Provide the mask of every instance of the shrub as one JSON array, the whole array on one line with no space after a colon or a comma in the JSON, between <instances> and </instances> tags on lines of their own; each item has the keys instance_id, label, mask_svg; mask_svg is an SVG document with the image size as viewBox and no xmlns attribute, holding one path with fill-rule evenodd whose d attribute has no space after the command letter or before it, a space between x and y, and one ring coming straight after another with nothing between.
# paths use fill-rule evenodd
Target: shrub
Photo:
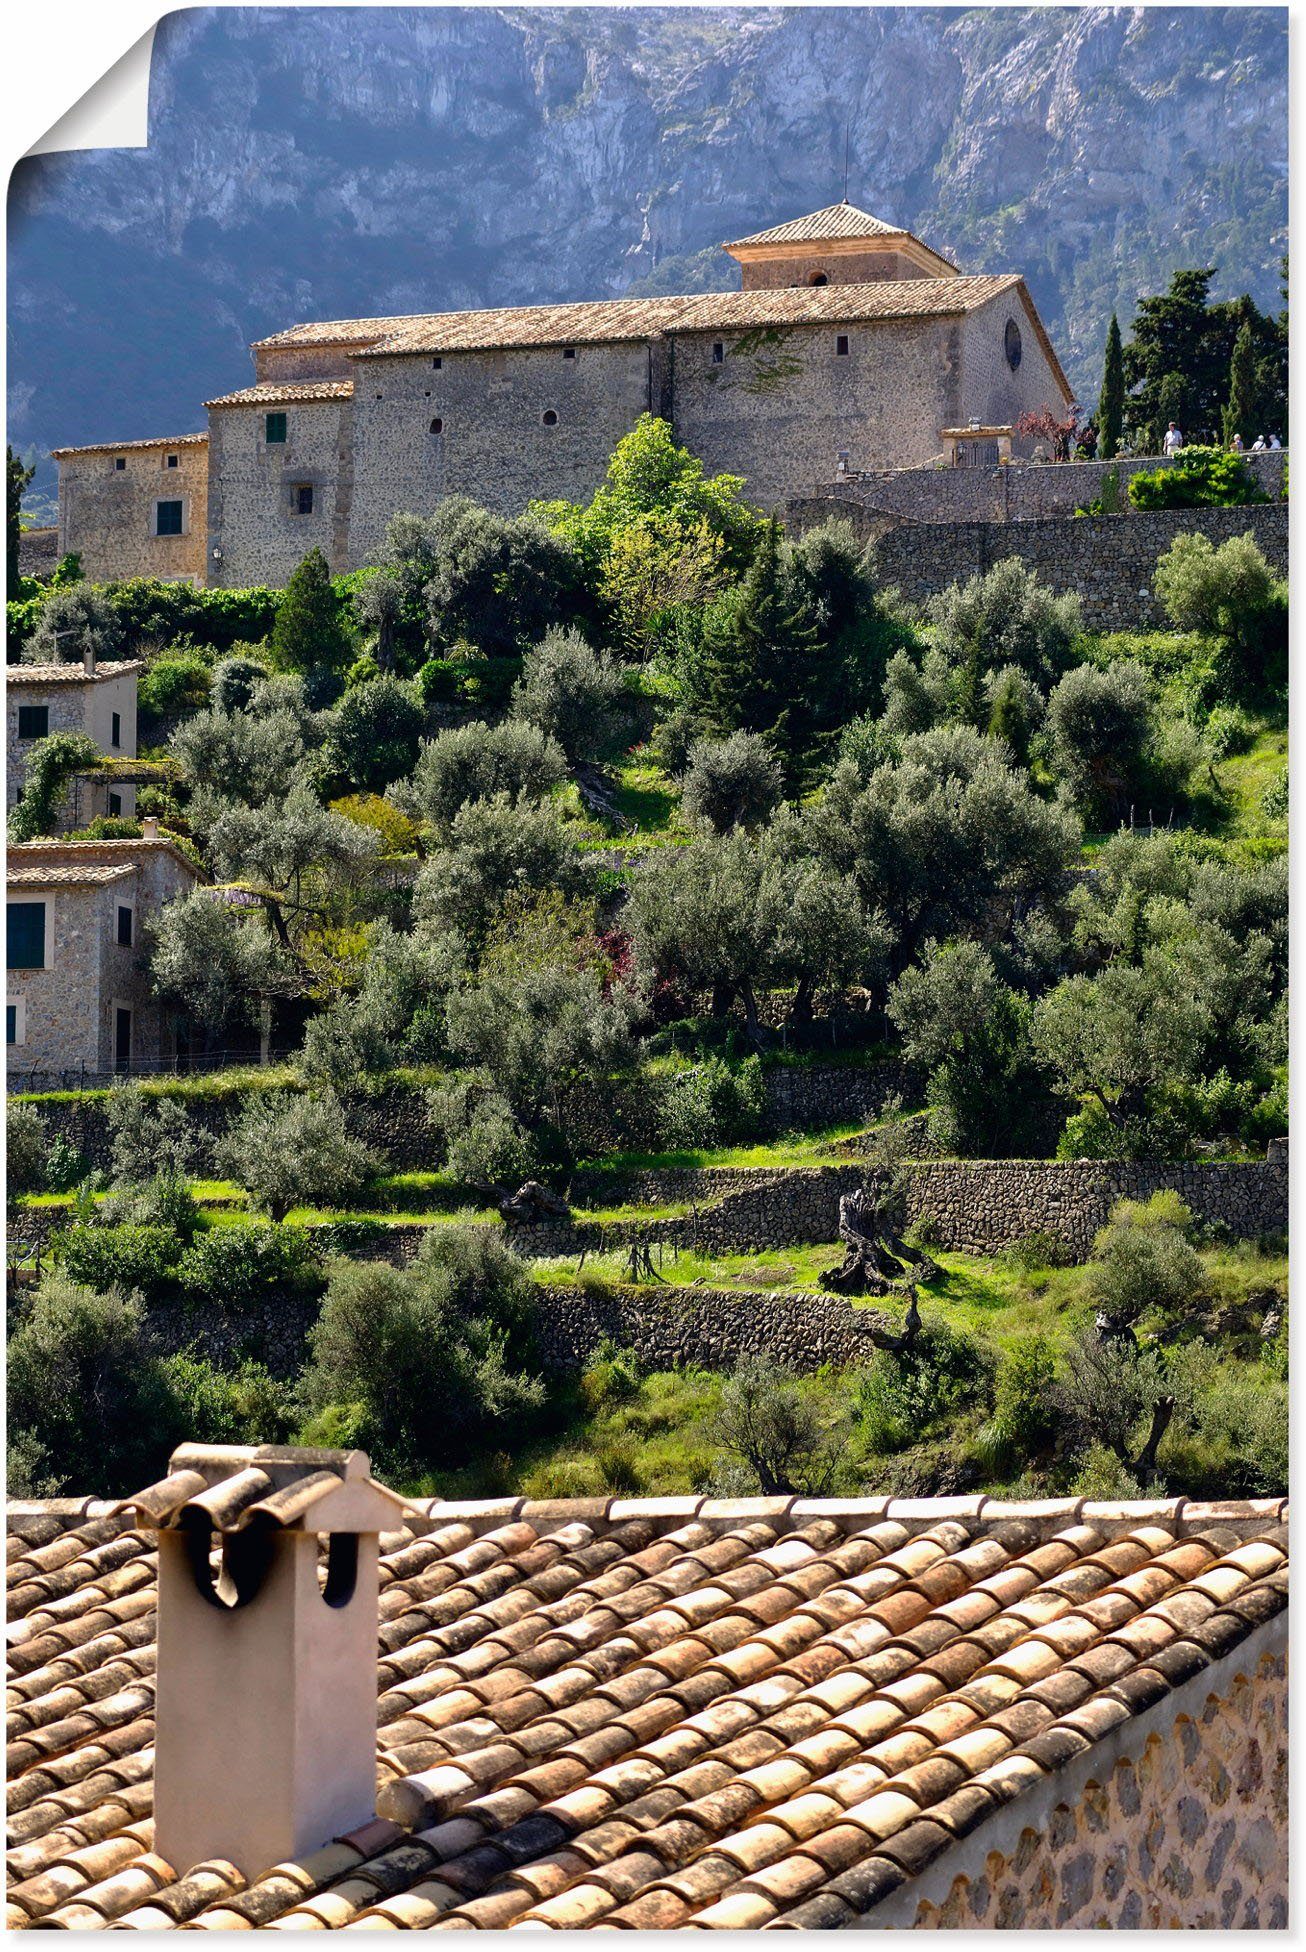
<instances>
[{"instance_id":1,"label":"shrub","mask_svg":"<svg viewBox=\"0 0 1306 1952\"><path fill-rule=\"evenodd\" d=\"M384 1239L387 1231L385 1222L362 1218L354 1219L324 1223L313 1228L311 1237L314 1247L323 1257L342 1256L353 1258L368 1258L370 1254Z\"/></svg>"},{"instance_id":2,"label":"shrub","mask_svg":"<svg viewBox=\"0 0 1306 1952\"><path fill-rule=\"evenodd\" d=\"M50 1144L45 1167L45 1186L52 1192L71 1192L88 1178L90 1168L85 1156L60 1133Z\"/></svg>"},{"instance_id":3,"label":"shrub","mask_svg":"<svg viewBox=\"0 0 1306 1952\"><path fill-rule=\"evenodd\" d=\"M421 734L425 725L425 713L410 686L391 676L368 680L347 691L335 714L331 741L333 756L342 771L363 788L379 791L410 773L417 759Z\"/></svg>"},{"instance_id":4,"label":"shrub","mask_svg":"<svg viewBox=\"0 0 1306 1952\"><path fill-rule=\"evenodd\" d=\"M821 1495L832 1480L838 1460L837 1431L824 1423L814 1402L802 1392L793 1372L759 1355L740 1362L724 1386L712 1430L716 1440L754 1474L764 1495Z\"/></svg>"},{"instance_id":5,"label":"shrub","mask_svg":"<svg viewBox=\"0 0 1306 1952\"><path fill-rule=\"evenodd\" d=\"M411 779L402 790L403 804L438 828L448 828L463 805L503 793L515 800L538 803L566 776L566 758L558 742L534 724L514 720L493 726L479 721L441 733L422 745Z\"/></svg>"},{"instance_id":6,"label":"shrub","mask_svg":"<svg viewBox=\"0 0 1306 1952\"><path fill-rule=\"evenodd\" d=\"M525 657L522 674L512 693L512 716L529 721L557 743L570 763L599 761L612 756L626 737L629 722L624 700L624 676L620 666L604 653L595 653L577 631L554 628Z\"/></svg>"},{"instance_id":7,"label":"shrub","mask_svg":"<svg viewBox=\"0 0 1306 1952\"><path fill-rule=\"evenodd\" d=\"M393 802L374 793L346 795L330 802L330 810L378 834L384 855L410 855L415 848L417 830L412 820Z\"/></svg>"},{"instance_id":8,"label":"shrub","mask_svg":"<svg viewBox=\"0 0 1306 1952\"><path fill-rule=\"evenodd\" d=\"M111 1087L102 1104L110 1139L110 1173L118 1184L142 1184L164 1173L186 1178L195 1176L204 1150L205 1136L182 1102L146 1092L139 1085L118 1081Z\"/></svg>"},{"instance_id":9,"label":"shrub","mask_svg":"<svg viewBox=\"0 0 1306 1952\"><path fill-rule=\"evenodd\" d=\"M100 1205L95 1217L102 1226L161 1229L176 1235L183 1246L190 1242L203 1224L203 1216L186 1182L174 1174L159 1174L146 1183L110 1193Z\"/></svg>"},{"instance_id":10,"label":"shrub","mask_svg":"<svg viewBox=\"0 0 1306 1952\"><path fill-rule=\"evenodd\" d=\"M1083 626L1079 599L1072 594L1058 596L1015 556L998 563L985 574L953 586L931 599L927 609L935 628L935 642L951 667L963 667L972 661L980 671L993 671L1011 664L1044 688L1054 680L1068 663L1073 645Z\"/></svg>"},{"instance_id":11,"label":"shrub","mask_svg":"<svg viewBox=\"0 0 1306 1952\"><path fill-rule=\"evenodd\" d=\"M55 1240L54 1249L68 1280L104 1295L114 1288L124 1293L138 1292L146 1301L157 1301L174 1292L177 1268L184 1251L184 1242L172 1228L160 1224L76 1224Z\"/></svg>"},{"instance_id":12,"label":"shrub","mask_svg":"<svg viewBox=\"0 0 1306 1952\"><path fill-rule=\"evenodd\" d=\"M524 1264L486 1229L448 1229L428 1233L413 1264L401 1270L381 1264L336 1263L311 1341L312 1358L304 1380L309 1406L358 1405L354 1427L380 1469L402 1477L449 1462L464 1463L470 1446L505 1428L543 1400L543 1385L522 1365L530 1360L534 1289Z\"/></svg>"},{"instance_id":13,"label":"shrub","mask_svg":"<svg viewBox=\"0 0 1306 1952\"><path fill-rule=\"evenodd\" d=\"M1260 802L1261 810L1269 819L1282 819L1287 817L1289 806L1289 786L1288 769L1285 765L1274 776L1262 793Z\"/></svg>"},{"instance_id":14,"label":"shrub","mask_svg":"<svg viewBox=\"0 0 1306 1952\"><path fill-rule=\"evenodd\" d=\"M190 1351L164 1358L161 1366L164 1382L173 1403L175 1417L194 1442L248 1446L286 1443L294 1437L297 1418L292 1386L275 1379L261 1363L245 1358L233 1371L224 1370Z\"/></svg>"},{"instance_id":15,"label":"shrub","mask_svg":"<svg viewBox=\"0 0 1306 1952\"><path fill-rule=\"evenodd\" d=\"M10 1101L6 1113L7 1188L8 1195L37 1191L45 1184L49 1146L49 1133L46 1121L34 1106Z\"/></svg>"},{"instance_id":16,"label":"shrub","mask_svg":"<svg viewBox=\"0 0 1306 1952\"><path fill-rule=\"evenodd\" d=\"M215 708L226 713L248 709L255 690L269 675L266 664L242 653L242 647L237 647L232 654L222 659L214 666L211 681L211 699Z\"/></svg>"},{"instance_id":17,"label":"shrub","mask_svg":"<svg viewBox=\"0 0 1306 1952\"><path fill-rule=\"evenodd\" d=\"M143 715L156 719L188 710L203 709L209 702L211 683L210 667L200 652L179 650L152 660L140 678L138 686L138 708Z\"/></svg>"},{"instance_id":18,"label":"shrub","mask_svg":"<svg viewBox=\"0 0 1306 1952\"><path fill-rule=\"evenodd\" d=\"M1201 1259L1188 1240L1194 1217L1176 1192L1162 1190L1145 1203L1122 1201L1113 1209L1110 1221L1096 1236L1086 1282L1087 1295L1102 1315L1117 1329L1131 1325L1150 1309L1169 1315L1191 1308L1200 1298L1205 1284Z\"/></svg>"},{"instance_id":19,"label":"shrub","mask_svg":"<svg viewBox=\"0 0 1306 1952\"><path fill-rule=\"evenodd\" d=\"M722 833L741 827L752 829L763 824L780 802L784 790L781 768L765 739L755 733L738 730L723 740L697 740L691 745L682 790L682 802L685 815Z\"/></svg>"},{"instance_id":20,"label":"shrub","mask_svg":"<svg viewBox=\"0 0 1306 1952\"><path fill-rule=\"evenodd\" d=\"M1241 678L1261 690L1280 690L1287 680L1287 585L1277 577L1250 533L1229 538L1217 548L1205 535L1180 534L1158 561L1153 585L1169 619L1180 629L1206 632L1231 648Z\"/></svg>"},{"instance_id":21,"label":"shrub","mask_svg":"<svg viewBox=\"0 0 1306 1952\"><path fill-rule=\"evenodd\" d=\"M379 1158L367 1145L347 1134L342 1107L333 1094L316 1097L295 1095L285 1099L263 1096L252 1099L216 1149L219 1167L247 1189L252 1204L278 1222L297 1204L339 1205L354 1195L379 1168Z\"/></svg>"},{"instance_id":22,"label":"shrub","mask_svg":"<svg viewBox=\"0 0 1306 1952\"><path fill-rule=\"evenodd\" d=\"M1153 697L1151 683L1140 666L1121 660L1103 671L1085 663L1069 671L1052 692L1047 712L1052 761L1086 818L1103 827L1126 816L1133 801L1145 785L1147 760L1153 727Z\"/></svg>"},{"instance_id":23,"label":"shrub","mask_svg":"<svg viewBox=\"0 0 1306 1952\"><path fill-rule=\"evenodd\" d=\"M595 1349L580 1377L580 1392L590 1412L597 1412L611 1405L629 1402L638 1395L642 1376L641 1366L637 1353L632 1349L618 1347L610 1338L604 1337Z\"/></svg>"},{"instance_id":24,"label":"shrub","mask_svg":"<svg viewBox=\"0 0 1306 1952\"><path fill-rule=\"evenodd\" d=\"M1239 456L1222 448L1194 445L1180 450L1167 467L1135 473L1128 482L1129 503L1141 510L1244 505L1264 502L1269 499L1259 488L1253 475Z\"/></svg>"},{"instance_id":25,"label":"shrub","mask_svg":"<svg viewBox=\"0 0 1306 1952\"><path fill-rule=\"evenodd\" d=\"M1054 1391L1057 1359L1045 1338L1035 1335L1022 1343L1002 1359L996 1375L994 1417L986 1435L992 1455L1009 1464L1018 1466L1052 1448L1058 1429Z\"/></svg>"},{"instance_id":26,"label":"shrub","mask_svg":"<svg viewBox=\"0 0 1306 1952\"><path fill-rule=\"evenodd\" d=\"M72 776L79 771L97 766L102 755L93 740L81 733L55 732L34 743L28 755L22 796L7 816L9 844L23 843L52 833Z\"/></svg>"},{"instance_id":27,"label":"shrub","mask_svg":"<svg viewBox=\"0 0 1306 1952\"><path fill-rule=\"evenodd\" d=\"M149 1349L140 1301L118 1291L97 1293L64 1273L45 1276L9 1339L7 1388L10 1438L18 1441L27 1469L49 1470L54 1489L122 1496L155 1479L173 1443L193 1431L183 1428L161 1364Z\"/></svg>"},{"instance_id":28,"label":"shrub","mask_svg":"<svg viewBox=\"0 0 1306 1952\"><path fill-rule=\"evenodd\" d=\"M25 663L78 663L91 651L102 661L117 657L124 635L121 619L105 588L83 581L51 590L41 606L38 618L22 655Z\"/></svg>"},{"instance_id":29,"label":"shrub","mask_svg":"<svg viewBox=\"0 0 1306 1952\"><path fill-rule=\"evenodd\" d=\"M1025 1274L1038 1273L1050 1268L1064 1267L1070 1263L1072 1254L1063 1238L1053 1231L1033 1230L1019 1238L997 1256L999 1263L1015 1272Z\"/></svg>"},{"instance_id":30,"label":"shrub","mask_svg":"<svg viewBox=\"0 0 1306 1952\"><path fill-rule=\"evenodd\" d=\"M869 1366L858 1374L855 1400L865 1440L874 1451L895 1453L921 1441L933 1429L988 1393L992 1382L991 1362L978 1340L938 1322L925 1324L914 1341L903 1351L879 1351Z\"/></svg>"},{"instance_id":31,"label":"shrub","mask_svg":"<svg viewBox=\"0 0 1306 1952\"><path fill-rule=\"evenodd\" d=\"M450 1086L433 1088L427 1099L432 1124L443 1140L445 1162L451 1174L471 1186L498 1194L515 1188L542 1169L540 1150L501 1093L474 1080L460 1080Z\"/></svg>"},{"instance_id":32,"label":"shrub","mask_svg":"<svg viewBox=\"0 0 1306 1952\"><path fill-rule=\"evenodd\" d=\"M675 1074L664 1083L657 1108L657 1130L662 1143L672 1150L710 1148L750 1136L756 1130L765 1102L765 1083L759 1059L754 1055L733 1071L721 1058L710 1056L697 1065Z\"/></svg>"},{"instance_id":33,"label":"shrub","mask_svg":"<svg viewBox=\"0 0 1306 1952\"><path fill-rule=\"evenodd\" d=\"M323 1279L314 1248L320 1237L320 1229L310 1236L303 1230L256 1223L212 1228L199 1234L176 1267L176 1279L187 1301L224 1314L237 1315L257 1310L268 1303L302 1298L321 1288Z\"/></svg>"}]
</instances>

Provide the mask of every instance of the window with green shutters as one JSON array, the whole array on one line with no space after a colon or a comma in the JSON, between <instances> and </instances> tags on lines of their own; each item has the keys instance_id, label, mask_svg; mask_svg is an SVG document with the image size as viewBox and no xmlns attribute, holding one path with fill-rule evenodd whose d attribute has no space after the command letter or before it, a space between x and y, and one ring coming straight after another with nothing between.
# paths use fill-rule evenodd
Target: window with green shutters
<instances>
[{"instance_id":1,"label":"window with green shutters","mask_svg":"<svg viewBox=\"0 0 1306 1952\"><path fill-rule=\"evenodd\" d=\"M158 536L180 536L183 532L183 503L179 500L161 500L156 505L156 527L155 531Z\"/></svg>"},{"instance_id":2,"label":"window with green shutters","mask_svg":"<svg viewBox=\"0 0 1306 1952\"><path fill-rule=\"evenodd\" d=\"M7 966L11 969L41 969L45 967L46 903L39 902L9 902L7 909Z\"/></svg>"},{"instance_id":3,"label":"window with green shutters","mask_svg":"<svg viewBox=\"0 0 1306 1952\"><path fill-rule=\"evenodd\" d=\"M268 444L286 443L287 438L287 416L285 412L268 412L265 417L265 439Z\"/></svg>"},{"instance_id":4,"label":"window with green shutters","mask_svg":"<svg viewBox=\"0 0 1306 1952\"><path fill-rule=\"evenodd\" d=\"M18 709L18 736L20 740L32 740L45 737L49 731L49 705L20 705Z\"/></svg>"}]
</instances>

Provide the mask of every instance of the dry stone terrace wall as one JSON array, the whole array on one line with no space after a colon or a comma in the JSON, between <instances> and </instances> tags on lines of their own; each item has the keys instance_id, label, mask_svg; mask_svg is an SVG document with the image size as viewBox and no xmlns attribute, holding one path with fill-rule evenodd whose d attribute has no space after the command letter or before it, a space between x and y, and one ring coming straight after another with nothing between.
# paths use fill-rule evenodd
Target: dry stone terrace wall
<instances>
[{"instance_id":1,"label":"dry stone terrace wall","mask_svg":"<svg viewBox=\"0 0 1306 1952\"><path fill-rule=\"evenodd\" d=\"M812 1371L826 1363L842 1366L869 1359L873 1352L872 1328L886 1326L886 1316L834 1296L649 1286L616 1286L605 1292L559 1285L542 1291L535 1326L543 1368L553 1373L583 1367L604 1338L637 1351L646 1370L690 1364L724 1371L749 1356L766 1355L799 1371Z\"/></svg>"},{"instance_id":2,"label":"dry stone terrace wall","mask_svg":"<svg viewBox=\"0 0 1306 1952\"><path fill-rule=\"evenodd\" d=\"M1157 560L1179 533L1198 532L1217 545L1233 536L1250 532L1278 574L1288 574L1288 509L1285 503L1249 507L1138 512L1126 515L1005 522L901 523L856 505L827 499L789 504L790 527L802 531L834 515L848 518L861 539L874 541L878 575L884 584L898 587L910 601L920 603L956 583L984 573L1005 558L1017 557L1057 594L1078 594L1087 626L1102 631L1162 627L1168 622L1151 588Z\"/></svg>"}]
</instances>

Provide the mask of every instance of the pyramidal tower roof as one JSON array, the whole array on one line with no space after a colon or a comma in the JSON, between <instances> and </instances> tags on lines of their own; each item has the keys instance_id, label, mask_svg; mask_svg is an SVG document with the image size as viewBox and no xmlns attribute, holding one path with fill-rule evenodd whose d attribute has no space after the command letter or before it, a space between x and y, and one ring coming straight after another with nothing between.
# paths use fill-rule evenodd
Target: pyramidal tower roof
<instances>
[{"instance_id":1,"label":"pyramidal tower roof","mask_svg":"<svg viewBox=\"0 0 1306 1952\"><path fill-rule=\"evenodd\" d=\"M833 241L910 235L903 226L888 223L846 202L841 202L727 243L723 248L772 244Z\"/></svg>"}]
</instances>

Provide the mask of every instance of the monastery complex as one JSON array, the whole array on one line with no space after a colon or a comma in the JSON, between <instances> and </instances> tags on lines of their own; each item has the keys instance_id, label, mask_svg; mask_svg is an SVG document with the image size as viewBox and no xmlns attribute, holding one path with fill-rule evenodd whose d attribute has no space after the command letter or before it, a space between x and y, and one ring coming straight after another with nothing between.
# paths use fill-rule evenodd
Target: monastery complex
<instances>
[{"instance_id":1,"label":"monastery complex","mask_svg":"<svg viewBox=\"0 0 1306 1952\"><path fill-rule=\"evenodd\" d=\"M659 414L710 471L742 474L751 500L771 509L823 491L841 474L926 466L941 456L1004 459L1021 412L1069 403L1072 391L1020 275L968 276L905 230L843 203L725 245L743 273L739 291L296 324L253 345L254 384L207 402L208 432L59 449L59 552L77 552L92 581L145 575L212 586L282 585L314 545L338 572L378 561L388 520L399 510L426 512L455 493L511 515L536 498L587 499L603 478L612 450L643 413Z\"/></svg>"}]
</instances>

